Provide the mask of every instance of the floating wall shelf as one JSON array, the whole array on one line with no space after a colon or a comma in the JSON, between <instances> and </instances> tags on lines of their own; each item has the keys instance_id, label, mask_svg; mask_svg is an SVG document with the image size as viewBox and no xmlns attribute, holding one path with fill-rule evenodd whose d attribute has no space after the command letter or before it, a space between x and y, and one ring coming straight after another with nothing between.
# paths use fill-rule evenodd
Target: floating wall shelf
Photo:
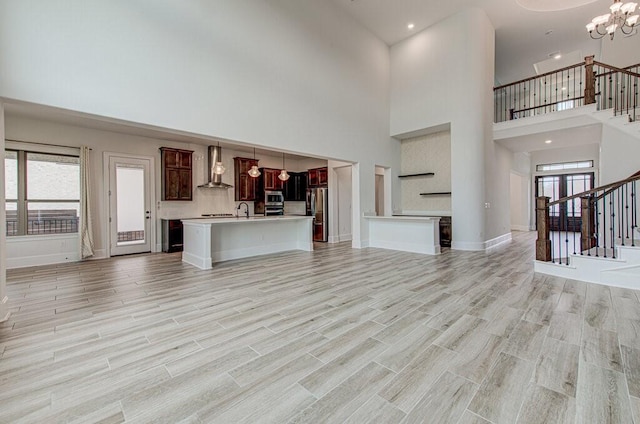
<instances>
[{"instance_id":1,"label":"floating wall shelf","mask_svg":"<svg viewBox=\"0 0 640 424\"><path fill-rule=\"evenodd\" d=\"M420 193L421 196L425 196L440 195L450 195L453 193L449 192L431 192L427 193Z\"/></svg>"},{"instance_id":2,"label":"floating wall shelf","mask_svg":"<svg viewBox=\"0 0 640 424\"><path fill-rule=\"evenodd\" d=\"M408 174L397 176L400 178L416 177L425 176L431 176L436 175L432 172L428 172L426 173Z\"/></svg>"}]
</instances>

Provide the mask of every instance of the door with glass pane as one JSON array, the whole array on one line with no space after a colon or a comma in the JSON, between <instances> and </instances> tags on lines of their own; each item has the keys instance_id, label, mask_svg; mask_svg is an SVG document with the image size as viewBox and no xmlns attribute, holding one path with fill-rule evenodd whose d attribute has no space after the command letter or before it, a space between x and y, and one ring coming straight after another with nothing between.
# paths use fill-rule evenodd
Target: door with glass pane
<instances>
[{"instance_id":1,"label":"door with glass pane","mask_svg":"<svg viewBox=\"0 0 640 424\"><path fill-rule=\"evenodd\" d=\"M546 196L550 198L550 202L587 191L593 188L594 178L594 173L582 173L578 174L554 175L536 177L536 197L542 196ZM570 231L579 232L581 227L581 200L579 197L570 201L557 205L553 205L550 210L549 219L550 231Z\"/></svg>"},{"instance_id":2,"label":"door with glass pane","mask_svg":"<svg viewBox=\"0 0 640 424\"><path fill-rule=\"evenodd\" d=\"M110 256L147 252L151 252L151 186L150 174L151 164L149 159L111 156L109 160L109 192Z\"/></svg>"}]
</instances>

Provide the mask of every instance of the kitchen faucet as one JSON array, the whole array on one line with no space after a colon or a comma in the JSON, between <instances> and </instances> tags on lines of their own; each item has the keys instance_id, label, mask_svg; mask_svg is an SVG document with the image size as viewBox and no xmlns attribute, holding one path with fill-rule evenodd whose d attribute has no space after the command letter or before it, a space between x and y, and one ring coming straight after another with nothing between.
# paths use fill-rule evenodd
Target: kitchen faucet
<instances>
[{"instance_id":1,"label":"kitchen faucet","mask_svg":"<svg viewBox=\"0 0 640 424\"><path fill-rule=\"evenodd\" d=\"M245 202L240 202L237 207L236 210L236 217L240 217L238 215L240 209L243 204L246 208L246 218L249 218L249 207L247 203Z\"/></svg>"}]
</instances>

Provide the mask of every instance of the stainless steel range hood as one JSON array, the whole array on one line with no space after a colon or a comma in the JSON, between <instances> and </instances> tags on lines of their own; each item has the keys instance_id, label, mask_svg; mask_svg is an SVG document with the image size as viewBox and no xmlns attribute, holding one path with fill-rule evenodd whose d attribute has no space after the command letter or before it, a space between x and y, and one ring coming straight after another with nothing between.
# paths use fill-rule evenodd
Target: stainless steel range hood
<instances>
[{"instance_id":1,"label":"stainless steel range hood","mask_svg":"<svg viewBox=\"0 0 640 424\"><path fill-rule=\"evenodd\" d=\"M200 188L225 189L232 188L233 186L222 182L222 175L215 172L215 167L217 162L221 162L221 148L218 146L208 146L208 166L209 182L198 186Z\"/></svg>"}]
</instances>

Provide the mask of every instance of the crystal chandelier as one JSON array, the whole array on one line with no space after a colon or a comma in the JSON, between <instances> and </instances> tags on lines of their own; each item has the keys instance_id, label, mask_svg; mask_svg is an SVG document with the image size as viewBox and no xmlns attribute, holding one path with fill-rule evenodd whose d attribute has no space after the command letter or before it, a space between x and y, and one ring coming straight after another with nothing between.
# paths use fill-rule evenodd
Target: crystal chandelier
<instances>
[{"instance_id":1,"label":"crystal chandelier","mask_svg":"<svg viewBox=\"0 0 640 424\"><path fill-rule=\"evenodd\" d=\"M621 0L615 0L610 7L610 13L593 18L592 22L588 23L586 27L592 39L599 39L608 34L612 40L618 28L626 35L631 34L638 20L639 15L632 15L636 9L637 3L632 2L622 3Z\"/></svg>"}]
</instances>

